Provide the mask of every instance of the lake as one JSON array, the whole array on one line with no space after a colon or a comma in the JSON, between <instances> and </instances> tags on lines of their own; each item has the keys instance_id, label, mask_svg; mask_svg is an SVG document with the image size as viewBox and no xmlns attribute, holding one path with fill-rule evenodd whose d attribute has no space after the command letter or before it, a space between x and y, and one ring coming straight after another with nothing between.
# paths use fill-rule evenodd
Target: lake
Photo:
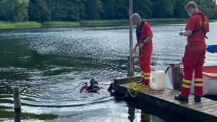
<instances>
[{"instance_id":1,"label":"lake","mask_svg":"<svg viewBox=\"0 0 217 122\"><path fill-rule=\"evenodd\" d=\"M58 121L65 122L69 121L88 122L108 122L112 121L127 122L136 122L141 121L145 117L150 119L154 122L165 121L173 121L174 114L167 114L163 111L155 108L151 106L147 106L146 110L141 110L133 101L118 100L106 90L116 77L123 77L127 75L127 58L129 51L129 33L128 26L107 26L105 27L88 27L66 28L48 28L26 29L0 29L0 121L52 121ZM160 70L165 71L169 64L179 62L183 56L186 43L186 37L179 37L178 32L185 27L185 24L155 24L151 26L154 34L153 41L153 45L154 49L151 61L152 70L156 71ZM99 81L99 86L103 87L98 94L90 94L80 93L79 89L84 82L89 82L92 77ZM21 91L22 112L22 116L15 116L13 106L13 86L19 86ZM210 33L207 34L208 37L207 44L217 44L217 21L210 23ZM217 58L217 54L207 53L205 65L216 65ZM139 76L140 72L138 62L138 58L136 56L135 65L135 74ZM171 89L171 84L166 76L166 86ZM134 44L136 43L135 30L134 28ZM187 118L179 117L184 120L188 120Z\"/></svg>"}]
</instances>

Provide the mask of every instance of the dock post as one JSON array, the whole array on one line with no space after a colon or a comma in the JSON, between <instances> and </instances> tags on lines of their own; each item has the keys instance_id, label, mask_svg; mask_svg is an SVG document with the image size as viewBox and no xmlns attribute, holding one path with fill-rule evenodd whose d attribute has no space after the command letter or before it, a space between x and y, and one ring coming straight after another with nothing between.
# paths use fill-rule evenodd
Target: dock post
<instances>
[{"instance_id":1,"label":"dock post","mask_svg":"<svg viewBox=\"0 0 217 122\"><path fill-rule=\"evenodd\" d=\"M134 57L132 56L133 57L128 56L128 75L126 76L133 76L134 74Z\"/></svg>"},{"instance_id":2,"label":"dock post","mask_svg":"<svg viewBox=\"0 0 217 122\"><path fill-rule=\"evenodd\" d=\"M20 96L20 92L18 87L14 87L13 90L14 104L14 109L15 113L21 113L21 103Z\"/></svg>"},{"instance_id":3,"label":"dock post","mask_svg":"<svg viewBox=\"0 0 217 122\"><path fill-rule=\"evenodd\" d=\"M21 122L21 112L16 112L15 115L14 122Z\"/></svg>"},{"instance_id":4,"label":"dock post","mask_svg":"<svg viewBox=\"0 0 217 122\"><path fill-rule=\"evenodd\" d=\"M131 18L130 18L133 13L133 1L131 0L129 0L129 26L130 24L129 29L129 49L128 64L128 75L126 76L133 76L134 74L134 59L132 51L133 47L133 34L132 36L133 30L133 24L131 20Z\"/></svg>"}]
</instances>

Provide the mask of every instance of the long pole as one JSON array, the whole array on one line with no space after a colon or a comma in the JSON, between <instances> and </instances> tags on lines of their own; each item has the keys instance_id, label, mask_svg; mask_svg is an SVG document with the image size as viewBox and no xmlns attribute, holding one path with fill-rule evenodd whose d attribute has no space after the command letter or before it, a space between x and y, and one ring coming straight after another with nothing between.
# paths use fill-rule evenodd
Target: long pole
<instances>
[{"instance_id":1,"label":"long pole","mask_svg":"<svg viewBox=\"0 0 217 122\"><path fill-rule=\"evenodd\" d=\"M131 14L132 16L133 10L133 1L131 0L129 0L129 26L130 24L129 29L129 50L128 65L128 76L133 76L134 74L134 58L132 53L133 43L133 34L132 36L133 30L133 24L130 18Z\"/></svg>"}]
</instances>

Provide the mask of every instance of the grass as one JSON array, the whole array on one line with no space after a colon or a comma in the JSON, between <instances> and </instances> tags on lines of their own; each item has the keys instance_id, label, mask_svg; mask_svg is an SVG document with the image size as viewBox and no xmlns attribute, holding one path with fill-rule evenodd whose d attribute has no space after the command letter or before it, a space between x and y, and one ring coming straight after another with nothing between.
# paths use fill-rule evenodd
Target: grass
<instances>
[{"instance_id":1,"label":"grass","mask_svg":"<svg viewBox=\"0 0 217 122\"><path fill-rule=\"evenodd\" d=\"M119 25L124 25L128 24L128 20L127 19L125 20L91 20L79 21L80 25L83 26L111 26L114 25L112 26Z\"/></svg>"},{"instance_id":2,"label":"grass","mask_svg":"<svg viewBox=\"0 0 217 122\"><path fill-rule=\"evenodd\" d=\"M42 23L43 27L76 27L80 26L80 23L78 22L68 22L54 21L49 21L51 22L46 22Z\"/></svg>"},{"instance_id":3,"label":"grass","mask_svg":"<svg viewBox=\"0 0 217 122\"><path fill-rule=\"evenodd\" d=\"M183 23L187 22L188 19L186 18L155 18L151 19L147 19L148 22L151 23Z\"/></svg>"},{"instance_id":4,"label":"grass","mask_svg":"<svg viewBox=\"0 0 217 122\"><path fill-rule=\"evenodd\" d=\"M31 28L40 27L43 25L41 23L35 22L14 22L0 21L0 28Z\"/></svg>"},{"instance_id":5,"label":"grass","mask_svg":"<svg viewBox=\"0 0 217 122\"><path fill-rule=\"evenodd\" d=\"M129 25L129 20L127 19L123 19L119 20L86 20L73 22L57 21L52 21L40 23L38 22L14 22L0 21L0 29L3 28L31 28L48 27L81 27L100 26L112 26L125 25ZM186 18L154 18L152 19L148 19L146 20L150 23L159 24L183 23L186 23L188 19ZM217 20L213 20L211 21L215 21Z\"/></svg>"}]
</instances>

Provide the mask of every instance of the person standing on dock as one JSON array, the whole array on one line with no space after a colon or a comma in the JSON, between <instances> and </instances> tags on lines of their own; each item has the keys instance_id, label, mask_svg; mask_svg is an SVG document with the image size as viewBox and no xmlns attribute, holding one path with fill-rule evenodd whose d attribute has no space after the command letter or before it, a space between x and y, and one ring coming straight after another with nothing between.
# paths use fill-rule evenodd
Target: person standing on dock
<instances>
[{"instance_id":1,"label":"person standing on dock","mask_svg":"<svg viewBox=\"0 0 217 122\"><path fill-rule=\"evenodd\" d=\"M136 52L136 48L139 47L139 61L141 72L141 83L146 84L144 85L149 85L150 80L151 66L150 67L152 51L153 50L152 41L153 36L151 28L149 24L146 20L142 20L139 14L137 13L135 13L131 15L131 19L133 23L137 25L136 32L137 39L137 43L134 48L133 50L134 54Z\"/></svg>"},{"instance_id":2,"label":"person standing on dock","mask_svg":"<svg viewBox=\"0 0 217 122\"><path fill-rule=\"evenodd\" d=\"M183 101L188 102L188 97L190 93L193 71L194 73L194 92L195 96L194 98L195 102L200 102L201 100L201 96L203 96L203 73L202 75L203 66L205 58L206 50L205 37L206 39L206 33L209 32L209 24L208 19L202 12L198 10L197 5L195 2L191 1L185 6L185 9L190 17L187 23L185 30L185 31L178 32L180 36L185 36L187 37L187 41L188 43L185 49L184 57L182 59L184 67L184 76L182 82L181 95L179 95L175 96L175 100Z\"/></svg>"}]
</instances>

